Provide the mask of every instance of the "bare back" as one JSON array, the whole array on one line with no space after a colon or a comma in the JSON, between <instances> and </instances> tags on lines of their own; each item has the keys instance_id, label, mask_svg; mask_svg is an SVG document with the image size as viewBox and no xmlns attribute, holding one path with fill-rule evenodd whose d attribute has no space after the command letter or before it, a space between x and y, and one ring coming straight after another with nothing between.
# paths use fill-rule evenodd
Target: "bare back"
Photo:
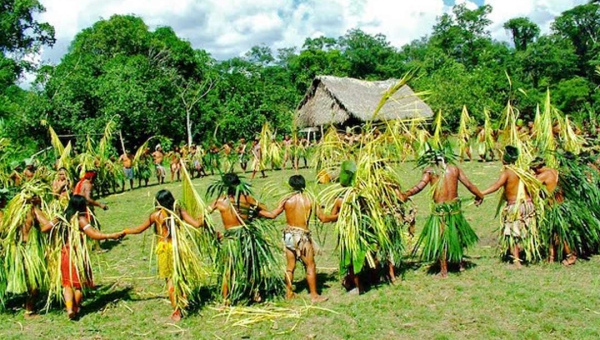
<instances>
[{"instance_id":1,"label":"bare back","mask_svg":"<svg viewBox=\"0 0 600 340\"><path fill-rule=\"evenodd\" d=\"M312 202L305 194L301 193L296 193L291 196L285 200L284 207L285 212L286 216L287 225L302 228L308 230L308 224L312 211Z\"/></svg>"},{"instance_id":2,"label":"bare back","mask_svg":"<svg viewBox=\"0 0 600 340\"><path fill-rule=\"evenodd\" d=\"M239 199L239 206L235 198L231 196L222 196L213 203L213 208L218 210L220 212L225 230L242 225L249 218L248 213L252 208L258 208L258 204L255 199L250 196L241 195Z\"/></svg>"},{"instance_id":3,"label":"bare back","mask_svg":"<svg viewBox=\"0 0 600 340\"><path fill-rule=\"evenodd\" d=\"M518 197L519 188L520 180L519 176L511 169L507 169L503 172L506 176L506 181L504 185L504 197L508 204L512 204L516 202ZM526 198L530 199L529 193L525 192Z\"/></svg>"},{"instance_id":4,"label":"bare back","mask_svg":"<svg viewBox=\"0 0 600 340\"><path fill-rule=\"evenodd\" d=\"M447 202L455 200L458 196L458 169L454 166L449 165L445 170L443 174L443 178L442 183L438 184L440 177L441 173L437 174L435 172L433 169L426 169L425 172L429 172L431 178L430 185L435 188L434 195L434 202L439 203Z\"/></svg>"}]
</instances>

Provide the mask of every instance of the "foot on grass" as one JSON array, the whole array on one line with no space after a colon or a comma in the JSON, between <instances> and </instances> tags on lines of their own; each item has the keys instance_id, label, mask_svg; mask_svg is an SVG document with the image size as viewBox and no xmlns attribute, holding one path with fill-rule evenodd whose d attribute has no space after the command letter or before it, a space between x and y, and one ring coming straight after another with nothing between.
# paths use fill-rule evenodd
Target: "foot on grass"
<instances>
[{"instance_id":1,"label":"foot on grass","mask_svg":"<svg viewBox=\"0 0 600 340\"><path fill-rule=\"evenodd\" d=\"M570 255L572 256L567 257L567 259L563 260L562 263L565 266L570 266L576 263L578 257Z\"/></svg>"},{"instance_id":2,"label":"foot on grass","mask_svg":"<svg viewBox=\"0 0 600 340\"><path fill-rule=\"evenodd\" d=\"M73 310L67 310L67 315L70 321L71 320L75 320L77 316L77 313Z\"/></svg>"},{"instance_id":3,"label":"foot on grass","mask_svg":"<svg viewBox=\"0 0 600 340\"><path fill-rule=\"evenodd\" d=\"M177 322L181 320L181 314L180 310L177 309L171 314L170 319L175 322Z\"/></svg>"},{"instance_id":4,"label":"foot on grass","mask_svg":"<svg viewBox=\"0 0 600 340\"><path fill-rule=\"evenodd\" d=\"M290 292L286 293L286 299L289 300L293 299L297 297L297 294L293 292Z\"/></svg>"},{"instance_id":5,"label":"foot on grass","mask_svg":"<svg viewBox=\"0 0 600 340\"><path fill-rule=\"evenodd\" d=\"M24 316L25 319L32 319L36 317L38 315L33 311L25 311Z\"/></svg>"},{"instance_id":6,"label":"foot on grass","mask_svg":"<svg viewBox=\"0 0 600 340\"><path fill-rule=\"evenodd\" d=\"M323 302L328 300L328 297L326 297L319 295L315 295L317 296L311 296L311 302L314 303L318 303Z\"/></svg>"},{"instance_id":7,"label":"foot on grass","mask_svg":"<svg viewBox=\"0 0 600 340\"><path fill-rule=\"evenodd\" d=\"M346 293L349 295L360 295L360 292L358 288L354 288L350 290Z\"/></svg>"}]
</instances>

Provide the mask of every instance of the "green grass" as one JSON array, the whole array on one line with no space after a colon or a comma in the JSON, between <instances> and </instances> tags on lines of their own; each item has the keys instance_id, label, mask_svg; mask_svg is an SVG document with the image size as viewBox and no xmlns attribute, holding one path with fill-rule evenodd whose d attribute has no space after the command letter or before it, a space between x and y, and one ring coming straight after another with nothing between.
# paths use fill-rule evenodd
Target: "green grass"
<instances>
[{"instance_id":1,"label":"green grass","mask_svg":"<svg viewBox=\"0 0 600 340\"><path fill-rule=\"evenodd\" d=\"M416 264L413 260L402 268L402 281L394 286L383 284L373 288L361 296L347 296L339 282L333 225L325 225L326 243L322 246L323 254L316 258L321 292L330 299L318 306L329 310L310 309L299 319L280 319L275 322L261 322L247 328L233 325L233 319L228 322L216 309L216 302L209 301L199 310L175 325L168 318L171 311L162 280L157 279L151 251L151 230L144 235L129 236L106 253L97 256L94 268L96 283L103 286L84 301L84 314L78 322L68 321L64 310L56 308L31 320L24 320L21 300L11 301L12 308L0 315L0 335L2 339L43 338L88 338L101 339L134 338L269 339L275 337L290 339L359 339L369 335L389 338L458 339L470 338L535 339L560 338L585 339L600 338L600 279L598 275L599 257L579 263L567 269L558 264L543 264L516 270L498 260L496 252L498 221L494 216L499 197L491 196L479 207L468 205L464 212L480 238L478 245L469 252L472 267L463 273L452 272L447 280L440 280L428 272L429 264ZM141 224L152 209L154 195L161 187L153 186L104 198L110 207L109 211L99 211L98 216L107 232ZM484 189L497 178L500 168L498 163L474 163L462 164L472 182ZM267 172L269 178L253 180L254 190L258 195L267 184L283 185L294 171ZM268 302L277 306L298 310L310 302L305 287L296 301L286 301L278 298ZM415 184L421 175L411 162L400 167L406 189ZM429 209L428 195L424 192L414 198L419 208L417 230L421 230ZM213 178L194 180L202 196ZM304 287L304 272L299 265L295 281L298 287ZM181 183L164 185L180 198ZM274 208L279 197L263 197L269 208ZM314 171L301 170L307 179L314 179ZM220 228L219 217L215 213L214 218ZM283 226L282 215L276 222ZM460 196L468 196L463 189Z\"/></svg>"}]
</instances>

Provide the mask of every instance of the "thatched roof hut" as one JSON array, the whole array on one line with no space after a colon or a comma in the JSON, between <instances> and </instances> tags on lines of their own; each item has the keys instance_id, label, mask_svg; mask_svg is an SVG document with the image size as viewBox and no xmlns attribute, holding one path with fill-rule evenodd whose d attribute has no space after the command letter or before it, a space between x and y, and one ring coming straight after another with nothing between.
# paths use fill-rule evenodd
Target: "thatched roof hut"
<instances>
[{"instance_id":1,"label":"thatched roof hut","mask_svg":"<svg viewBox=\"0 0 600 340\"><path fill-rule=\"evenodd\" d=\"M350 78L342 78L330 76L318 76L313 81L312 85L298 107L296 115L298 127L315 126L321 126L329 124L334 124L351 126L373 119L373 114L382 97L383 93L398 81L394 79L382 81L366 81ZM405 85L395 93L392 99L388 100L379 113L375 120L388 120L419 117L429 118L433 116L432 109L416 95L409 86Z\"/></svg>"}]
</instances>

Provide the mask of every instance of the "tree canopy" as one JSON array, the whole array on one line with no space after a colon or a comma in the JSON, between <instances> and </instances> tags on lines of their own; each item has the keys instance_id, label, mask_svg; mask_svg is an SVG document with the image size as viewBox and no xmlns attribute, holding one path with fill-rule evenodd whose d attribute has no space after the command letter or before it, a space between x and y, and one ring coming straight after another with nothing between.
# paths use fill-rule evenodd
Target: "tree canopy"
<instances>
[{"instance_id":1,"label":"tree canopy","mask_svg":"<svg viewBox=\"0 0 600 340\"><path fill-rule=\"evenodd\" d=\"M556 17L548 34L541 34L540 28L527 17L509 19L503 26L513 38L511 42L495 41L490 34L492 6L486 5L471 10L462 4L453 7L452 12L439 17L430 34L400 47L394 47L383 34L369 34L359 29L351 29L342 36L306 38L302 46L283 48L275 51L265 44L252 47L245 55L227 60L216 60L205 50L195 48L166 26L151 31L141 18L131 15L116 15L99 21L78 33L59 64L39 67L32 89L25 91L15 85L24 69L23 55L37 51L40 46L54 44L54 29L47 24L35 21L35 14L45 10L37 0L2 0L0 16L0 118L5 129L0 136L10 129L13 138L45 143L45 132L38 124L46 120L61 134L81 135L100 131L109 119L114 119L129 147L138 146L151 136L162 136L175 142L220 143L242 137L252 138L268 120L280 135L294 129L293 113L316 75L330 75L372 80L399 78L408 70L416 70L417 78L410 84L416 91L428 93L426 100L434 110L443 110L449 129L457 128L462 106L466 105L474 118L481 123L484 109L489 109L492 118L498 118L508 99L518 106L523 120L532 120L535 110L547 89L551 91L557 107L581 123L600 109L599 82L600 6L594 2L574 7Z\"/></svg>"}]
</instances>

